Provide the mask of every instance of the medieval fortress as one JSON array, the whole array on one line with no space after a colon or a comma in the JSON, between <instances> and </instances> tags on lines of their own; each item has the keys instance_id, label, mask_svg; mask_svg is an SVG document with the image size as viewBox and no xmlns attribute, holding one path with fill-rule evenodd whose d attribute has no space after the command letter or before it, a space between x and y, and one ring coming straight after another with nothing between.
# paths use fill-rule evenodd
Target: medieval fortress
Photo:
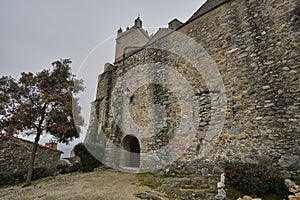
<instances>
[{"instance_id":1,"label":"medieval fortress","mask_svg":"<svg viewBox=\"0 0 300 200\"><path fill-rule=\"evenodd\" d=\"M215 171L221 163L227 161L237 161L262 164L279 168L286 177L300 177L300 2L296 0L208 0L185 24L176 19L171 21L168 28L160 28L157 33L151 36L143 28L142 21L139 17L134 21L134 25L124 30L120 28L116 40L115 64L105 64L105 70L99 77L96 99L92 103L91 119L85 143L93 147L92 153L108 166L135 171L151 171L167 168L192 173L196 173L204 169Z\"/></svg>"}]
</instances>

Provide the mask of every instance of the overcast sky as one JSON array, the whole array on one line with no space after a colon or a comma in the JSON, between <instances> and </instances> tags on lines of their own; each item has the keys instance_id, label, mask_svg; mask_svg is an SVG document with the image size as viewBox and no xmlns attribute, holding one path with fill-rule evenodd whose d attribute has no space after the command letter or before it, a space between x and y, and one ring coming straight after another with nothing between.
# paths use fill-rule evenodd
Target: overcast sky
<instances>
[{"instance_id":1,"label":"overcast sky","mask_svg":"<svg viewBox=\"0 0 300 200\"><path fill-rule=\"evenodd\" d=\"M206 0L125 0L112 0L108 1L96 0L2 0L0 8L0 75L11 75L17 78L21 72L36 72L46 68L51 68L51 62L63 58L71 58L73 62L72 66L74 75L76 74L85 81L86 91L83 102L87 102L83 106L86 124L88 124L89 112L89 103L95 99L95 91L97 80L97 76L102 72L105 61L113 63L115 39L117 30L121 27L124 29L133 25L133 21L140 15L143 22L143 27L148 30L150 34L155 32L159 27L167 27L168 22L176 18L183 22L187 21L192 15Z\"/></svg>"}]
</instances>

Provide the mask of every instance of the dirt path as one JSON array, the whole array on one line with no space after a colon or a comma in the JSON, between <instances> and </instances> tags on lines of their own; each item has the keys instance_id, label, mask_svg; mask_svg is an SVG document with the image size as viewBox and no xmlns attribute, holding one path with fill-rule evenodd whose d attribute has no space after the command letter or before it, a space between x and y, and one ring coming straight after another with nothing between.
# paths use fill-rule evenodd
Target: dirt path
<instances>
[{"instance_id":1,"label":"dirt path","mask_svg":"<svg viewBox=\"0 0 300 200\"><path fill-rule=\"evenodd\" d=\"M154 191L147 187L141 186L135 174L113 171L115 170L109 170L99 169L90 173L77 173L73 174L59 175L52 179L34 182L31 187L23 188L16 186L0 189L0 199L3 200L26 200L30 199L49 200L64 200L68 199L77 200L91 199L104 200L133 200L142 199L136 197L136 194L141 193L148 194L159 198L152 198L155 199L160 199L164 200L166 199L163 194Z\"/></svg>"}]
</instances>

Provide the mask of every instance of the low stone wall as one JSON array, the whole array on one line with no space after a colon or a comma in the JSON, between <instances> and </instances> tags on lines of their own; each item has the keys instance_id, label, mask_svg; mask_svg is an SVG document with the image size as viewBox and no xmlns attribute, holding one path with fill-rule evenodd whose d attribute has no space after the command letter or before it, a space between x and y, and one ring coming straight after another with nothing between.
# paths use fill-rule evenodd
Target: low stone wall
<instances>
[{"instance_id":1,"label":"low stone wall","mask_svg":"<svg viewBox=\"0 0 300 200\"><path fill-rule=\"evenodd\" d=\"M32 142L24 140L19 138L7 136L0 136L0 175L2 180L0 185L5 185L10 184L24 180L27 170L32 149ZM52 175L55 171L62 152L57 150L51 149L40 145L37 151L35 160L34 173L34 178L40 178L45 176ZM6 181L11 180L8 182Z\"/></svg>"}]
</instances>

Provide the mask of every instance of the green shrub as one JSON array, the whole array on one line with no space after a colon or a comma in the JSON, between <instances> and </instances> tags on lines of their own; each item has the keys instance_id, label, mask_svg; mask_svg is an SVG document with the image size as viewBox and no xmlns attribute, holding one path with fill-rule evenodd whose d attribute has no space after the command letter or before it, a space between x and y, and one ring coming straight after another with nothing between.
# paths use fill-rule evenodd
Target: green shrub
<instances>
[{"instance_id":1,"label":"green shrub","mask_svg":"<svg viewBox=\"0 0 300 200\"><path fill-rule=\"evenodd\" d=\"M284 179L279 175L278 171L275 170L269 167L261 166L256 164L242 163L235 163L229 162L224 165L225 175L226 179L226 183L231 187L248 193L248 194L260 196L264 194L271 194L269 193L277 194L285 196L288 192L288 188L284 185Z\"/></svg>"},{"instance_id":2,"label":"green shrub","mask_svg":"<svg viewBox=\"0 0 300 200\"><path fill-rule=\"evenodd\" d=\"M93 170L93 169L102 165L103 164L92 155L90 153L87 149L83 143L79 143L74 147L74 151L75 155L80 157L81 161L81 170L85 172L89 172Z\"/></svg>"},{"instance_id":3,"label":"green shrub","mask_svg":"<svg viewBox=\"0 0 300 200\"><path fill-rule=\"evenodd\" d=\"M81 166L79 165L81 164L74 163L76 164L69 165L63 164L57 165L57 170L59 174L64 174L71 173L79 171Z\"/></svg>"}]
</instances>

